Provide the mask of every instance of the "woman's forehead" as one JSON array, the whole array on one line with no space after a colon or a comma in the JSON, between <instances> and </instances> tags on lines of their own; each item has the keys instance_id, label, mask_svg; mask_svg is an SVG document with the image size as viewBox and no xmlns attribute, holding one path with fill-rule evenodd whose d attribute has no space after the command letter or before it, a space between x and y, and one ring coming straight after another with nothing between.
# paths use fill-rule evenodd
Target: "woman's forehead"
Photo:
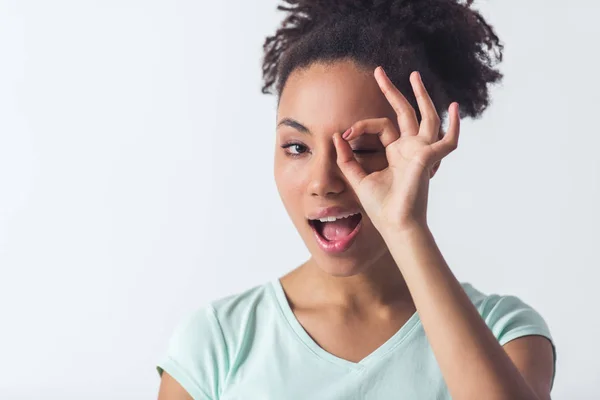
<instances>
[{"instance_id":1,"label":"woman's forehead","mask_svg":"<svg viewBox=\"0 0 600 400\"><path fill-rule=\"evenodd\" d=\"M290 117L302 123L324 125L334 124L349 125L361 119L389 116L392 109L379 87L372 73L357 68L350 63L337 63L333 65L314 65L306 69L295 71L291 74L282 92L278 109L278 120L285 117Z\"/></svg>"}]
</instances>

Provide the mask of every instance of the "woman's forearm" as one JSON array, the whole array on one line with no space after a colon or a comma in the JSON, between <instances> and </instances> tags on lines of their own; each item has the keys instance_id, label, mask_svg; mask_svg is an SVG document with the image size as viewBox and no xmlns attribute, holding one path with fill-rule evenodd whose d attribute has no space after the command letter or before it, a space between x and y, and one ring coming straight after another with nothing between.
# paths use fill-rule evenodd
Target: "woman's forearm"
<instances>
[{"instance_id":1,"label":"woman's forearm","mask_svg":"<svg viewBox=\"0 0 600 400\"><path fill-rule=\"evenodd\" d=\"M452 397L456 400L477 399L493 400L538 399L534 393L485 323L445 261L429 228L420 226L409 229L402 229L381 233L405 279L430 344Z\"/></svg>"}]
</instances>

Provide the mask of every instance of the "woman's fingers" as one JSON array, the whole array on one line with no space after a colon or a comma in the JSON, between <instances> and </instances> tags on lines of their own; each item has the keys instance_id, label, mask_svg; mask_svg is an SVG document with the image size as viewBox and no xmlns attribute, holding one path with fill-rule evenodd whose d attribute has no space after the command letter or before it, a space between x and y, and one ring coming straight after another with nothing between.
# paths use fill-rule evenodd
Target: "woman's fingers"
<instances>
[{"instance_id":1,"label":"woman's fingers","mask_svg":"<svg viewBox=\"0 0 600 400\"><path fill-rule=\"evenodd\" d=\"M348 180L350 184L354 189L358 188L360 183L367 175L367 174L359 163L355 158L352 149L347 141L342 138L341 134L336 132L333 136L334 144L336 148L337 158L337 163L344 175Z\"/></svg>"},{"instance_id":2,"label":"woman's fingers","mask_svg":"<svg viewBox=\"0 0 600 400\"><path fill-rule=\"evenodd\" d=\"M365 134L377 134L384 147L386 147L393 142L397 140L400 136L392 121L388 118L384 117L382 118L377 118L361 120L352 125L352 127L347 131L348 135L344 138L347 140L353 139Z\"/></svg>"},{"instance_id":3,"label":"woman's fingers","mask_svg":"<svg viewBox=\"0 0 600 400\"><path fill-rule=\"evenodd\" d=\"M356 159L352 149L347 141L360 137L365 134L377 134L384 147L385 147L397 140L400 136L392 121L388 118L383 118L378 118L361 120L352 125L344 134L347 135L343 138L339 133L335 133L333 138L337 153L337 161L338 165L348 180L352 187L357 188L361 181L368 175Z\"/></svg>"},{"instance_id":4,"label":"woman's fingers","mask_svg":"<svg viewBox=\"0 0 600 400\"><path fill-rule=\"evenodd\" d=\"M435 154L435 161L438 161L442 159L458 147L458 142L460 127L460 122L459 107L458 103L454 102L449 106L450 121L448 129L444 137L431 145L431 147Z\"/></svg>"},{"instance_id":5,"label":"woman's fingers","mask_svg":"<svg viewBox=\"0 0 600 400\"><path fill-rule=\"evenodd\" d=\"M419 130L419 134L425 138L431 143L435 142L437 138L441 122L436 110L433 102L424 85L420 74L416 71L410 75L410 80L418 105L421 116L421 121Z\"/></svg>"},{"instance_id":6,"label":"woman's fingers","mask_svg":"<svg viewBox=\"0 0 600 400\"><path fill-rule=\"evenodd\" d=\"M408 101L390 80L381 66L380 66L375 69L374 76L380 88L388 101L395 111L398 117L398 122L400 129L400 134L403 136L413 136L419 134L419 127L415 111Z\"/></svg>"}]
</instances>

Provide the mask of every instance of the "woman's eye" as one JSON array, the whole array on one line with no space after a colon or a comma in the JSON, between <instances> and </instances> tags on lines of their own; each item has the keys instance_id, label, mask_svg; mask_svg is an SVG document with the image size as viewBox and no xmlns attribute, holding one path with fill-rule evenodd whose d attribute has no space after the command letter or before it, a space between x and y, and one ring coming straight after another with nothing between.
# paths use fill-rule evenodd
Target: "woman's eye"
<instances>
[{"instance_id":1,"label":"woman's eye","mask_svg":"<svg viewBox=\"0 0 600 400\"><path fill-rule=\"evenodd\" d=\"M285 148L296 147L296 150L299 150L297 149L298 147L303 148L307 148L303 145L298 143L289 143L282 146L280 147ZM295 157L297 157L301 155L301 153L291 153L286 151L285 153L290 156Z\"/></svg>"},{"instance_id":2,"label":"woman's eye","mask_svg":"<svg viewBox=\"0 0 600 400\"><path fill-rule=\"evenodd\" d=\"M296 148L297 152L293 152L285 151L285 154L291 157L299 157L308 149L303 144L297 143L288 143L281 146L283 148ZM353 152L360 155L365 154L377 153L380 150L353 149ZM299 150L304 148L304 151Z\"/></svg>"}]
</instances>

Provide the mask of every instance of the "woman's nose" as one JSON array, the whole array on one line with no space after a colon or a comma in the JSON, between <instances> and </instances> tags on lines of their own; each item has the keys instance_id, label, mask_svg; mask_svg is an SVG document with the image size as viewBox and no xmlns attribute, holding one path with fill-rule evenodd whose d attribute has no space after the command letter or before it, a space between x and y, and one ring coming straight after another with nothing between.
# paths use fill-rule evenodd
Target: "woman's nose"
<instances>
[{"instance_id":1,"label":"woman's nose","mask_svg":"<svg viewBox=\"0 0 600 400\"><path fill-rule=\"evenodd\" d=\"M344 180L343 175L337 164L337 155L334 148L333 152L313 158L309 174L309 190L311 195L325 196L342 192L346 184Z\"/></svg>"}]
</instances>

